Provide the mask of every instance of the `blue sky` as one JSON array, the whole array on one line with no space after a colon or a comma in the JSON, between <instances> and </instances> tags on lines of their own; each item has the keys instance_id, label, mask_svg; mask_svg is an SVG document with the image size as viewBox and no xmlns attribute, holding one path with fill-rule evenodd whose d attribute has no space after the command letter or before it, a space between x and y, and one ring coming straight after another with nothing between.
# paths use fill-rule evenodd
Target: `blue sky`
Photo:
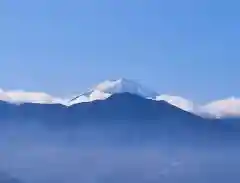
<instances>
[{"instance_id":1,"label":"blue sky","mask_svg":"<svg viewBox=\"0 0 240 183\"><path fill-rule=\"evenodd\" d=\"M45 91L55 95L66 95L80 92L103 80L124 77L135 80L159 92L182 96L200 102L231 96L240 96L239 80L240 76L240 2L236 0L151 0L123 0L119 1L107 0L91 0L87 1L77 0L23 0L19 1L13 0L0 0L0 61L1 65L0 80L0 86L5 89L22 89L34 91Z\"/></svg>"}]
</instances>

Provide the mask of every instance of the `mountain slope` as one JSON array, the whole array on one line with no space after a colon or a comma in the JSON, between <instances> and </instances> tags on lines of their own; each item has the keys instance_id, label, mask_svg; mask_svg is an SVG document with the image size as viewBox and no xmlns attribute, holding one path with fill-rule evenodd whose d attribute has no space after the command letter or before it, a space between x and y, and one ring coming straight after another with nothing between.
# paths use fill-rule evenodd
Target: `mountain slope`
<instances>
[{"instance_id":1,"label":"mountain slope","mask_svg":"<svg viewBox=\"0 0 240 183\"><path fill-rule=\"evenodd\" d=\"M3 102L0 103L0 119L15 119L38 120L51 121L53 124L52 120L59 122L64 122L71 121L78 122L86 120L94 120L98 121L103 120L124 120L122 119L131 120L158 120L172 118L179 119L180 122L184 118L202 119L201 118L175 107L164 101L158 101L147 99L137 95L129 93L119 93L111 96L105 100L100 100L73 105L68 107L60 104L54 104L50 105L46 104L27 103L20 105L15 105Z\"/></svg>"},{"instance_id":2,"label":"mountain slope","mask_svg":"<svg viewBox=\"0 0 240 183\"><path fill-rule=\"evenodd\" d=\"M172 105L177 107L185 111L195 113L199 108L200 107L196 105L192 102L188 100L178 96L164 95L159 95L161 96L157 96L156 99L158 101L165 101L171 104Z\"/></svg>"}]
</instances>

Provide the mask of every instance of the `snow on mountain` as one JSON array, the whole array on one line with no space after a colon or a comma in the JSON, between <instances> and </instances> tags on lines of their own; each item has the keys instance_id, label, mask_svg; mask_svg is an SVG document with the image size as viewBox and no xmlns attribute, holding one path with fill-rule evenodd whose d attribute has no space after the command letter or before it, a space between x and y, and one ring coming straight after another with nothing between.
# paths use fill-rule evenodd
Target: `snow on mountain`
<instances>
[{"instance_id":1,"label":"snow on mountain","mask_svg":"<svg viewBox=\"0 0 240 183\"><path fill-rule=\"evenodd\" d=\"M124 93L126 92L138 95L143 97L146 98L155 100L160 101L162 100L167 102L172 105L177 107L185 111L193 113L200 116L205 116L209 117L210 116L207 112L202 110L201 106L194 104L193 102L178 96L164 95L160 95L156 92L152 91L136 82L126 79L119 79L117 80L108 80L101 83L97 85L92 89L87 92L77 96L70 100L68 104L69 106L72 105L84 102L89 102L97 100L104 100L111 96L112 95L118 93Z\"/></svg>"},{"instance_id":2,"label":"snow on mountain","mask_svg":"<svg viewBox=\"0 0 240 183\"><path fill-rule=\"evenodd\" d=\"M70 106L71 105L83 102L88 102L96 100L103 100L114 94L119 93L123 93L127 92L133 94L135 94L141 96L145 98L155 99L158 95L159 94L146 88L136 82L127 79L121 78L122 79L114 80L108 80L101 83L96 86L88 92L82 94L73 98L70 102Z\"/></svg>"},{"instance_id":3,"label":"snow on mountain","mask_svg":"<svg viewBox=\"0 0 240 183\"><path fill-rule=\"evenodd\" d=\"M202 107L204 111L209 111L207 112L213 115L218 118L227 117L240 117L240 99L238 98L232 97L230 98L224 99L222 100L214 101Z\"/></svg>"},{"instance_id":4,"label":"snow on mountain","mask_svg":"<svg viewBox=\"0 0 240 183\"><path fill-rule=\"evenodd\" d=\"M161 101L162 100L167 102L174 106L178 107L179 108L188 112L196 113L194 112L197 111L199 107L194 104L193 102L178 96L164 95L159 95L161 96L157 96L156 99L157 101Z\"/></svg>"}]
</instances>

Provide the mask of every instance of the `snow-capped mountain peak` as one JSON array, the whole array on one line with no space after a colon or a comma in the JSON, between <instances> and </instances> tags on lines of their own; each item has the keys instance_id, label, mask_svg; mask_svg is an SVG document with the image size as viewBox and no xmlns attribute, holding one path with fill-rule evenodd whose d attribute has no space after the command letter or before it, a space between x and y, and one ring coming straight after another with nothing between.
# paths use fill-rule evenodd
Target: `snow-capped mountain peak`
<instances>
[{"instance_id":1,"label":"snow-capped mountain peak","mask_svg":"<svg viewBox=\"0 0 240 183\"><path fill-rule=\"evenodd\" d=\"M97 85L94 89L102 92L111 94L128 92L129 93L141 95L141 96L151 98L156 97L157 93L148 89L140 84L134 81L123 78L119 78L121 79L113 80L108 80L101 83Z\"/></svg>"},{"instance_id":2,"label":"snow-capped mountain peak","mask_svg":"<svg viewBox=\"0 0 240 183\"><path fill-rule=\"evenodd\" d=\"M158 93L150 90L149 89L134 81L128 79L122 78L115 80L107 80L102 82L91 89L91 90L76 97L70 101L70 105L78 103L91 101L98 100L103 100L114 94L119 93L129 93L138 95L147 98L155 99L158 95Z\"/></svg>"}]
</instances>

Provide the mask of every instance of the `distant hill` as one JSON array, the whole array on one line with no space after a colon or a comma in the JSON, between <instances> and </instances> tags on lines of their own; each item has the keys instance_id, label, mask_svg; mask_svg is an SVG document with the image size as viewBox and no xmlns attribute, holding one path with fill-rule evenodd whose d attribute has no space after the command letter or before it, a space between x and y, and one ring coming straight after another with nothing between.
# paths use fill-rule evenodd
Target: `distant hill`
<instances>
[{"instance_id":1,"label":"distant hill","mask_svg":"<svg viewBox=\"0 0 240 183\"><path fill-rule=\"evenodd\" d=\"M188 112L182 110L164 101L158 101L147 99L137 95L128 93L118 93L120 94L115 94L105 100L98 100L90 102L76 104L68 107L60 104L46 104L26 103L17 105L4 102L0 102L0 120L15 120L19 119L26 120L42 120L46 121L53 122L52 120L57 120L59 123L64 122L72 123L70 122L79 123L83 121L95 120L99 121L104 120L141 120L139 121L148 120L154 120L175 119L180 121L197 120L203 121L203 119Z\"/></svg>"}]
</instances>

